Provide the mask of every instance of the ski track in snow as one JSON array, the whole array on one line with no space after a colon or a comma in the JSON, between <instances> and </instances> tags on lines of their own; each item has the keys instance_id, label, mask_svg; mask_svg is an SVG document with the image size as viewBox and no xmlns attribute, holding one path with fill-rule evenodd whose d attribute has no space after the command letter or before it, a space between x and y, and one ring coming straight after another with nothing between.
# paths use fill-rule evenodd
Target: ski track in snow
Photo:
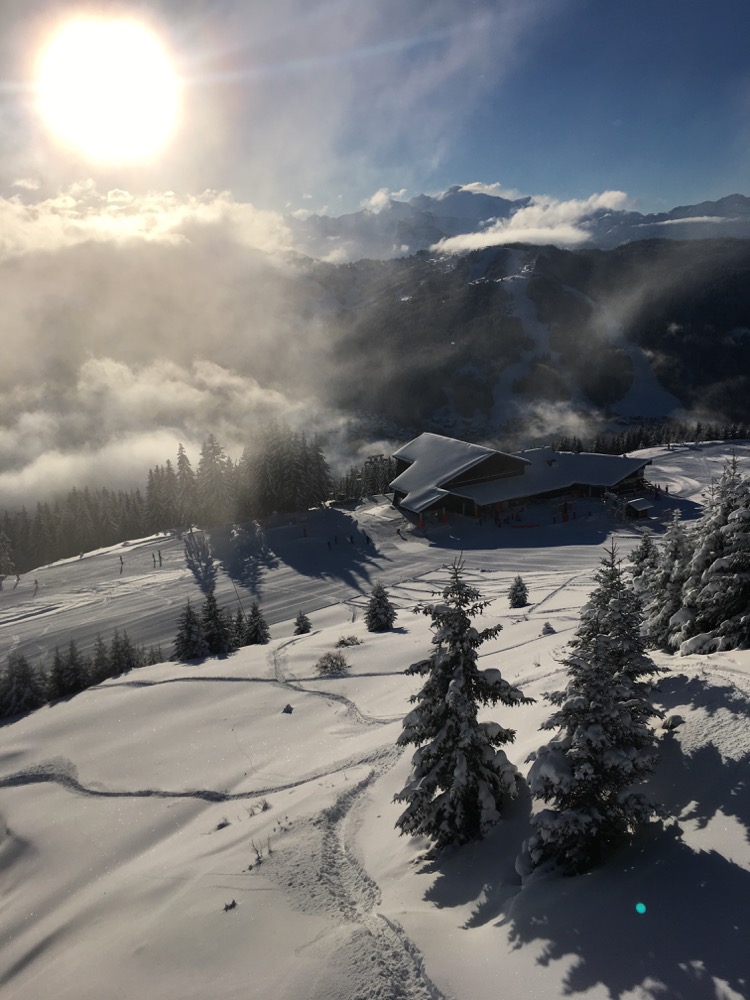
<instances>
[{"instance_id":1,"label":"ski track in snow","mask_svg":"<svg viewBox=\"0 0 750 1000\"><path fill-rule=\"evenodd\" d=\"M353 812L371 785L386 773L400 755L398 749L392 746L368 776L339 796L333 805L308 821L302 837L301 850L278 849L263 862L262 873L279 885L294 890L290 895L291 902L305 912L323 915L331 921L332 929L321 936L346 934L349 946L336 948L332 980L347 982L348 997L365 1000L448 1000L427 975L422 955L398 923L377 912L381 897L380 888L368 875L352 849L350 833ZM323 1000L329 996L327 983L311 984L310 1000ZM320 946L320 938L304 947L301 951L315 950Z\"/></svg>"}]
</instances>

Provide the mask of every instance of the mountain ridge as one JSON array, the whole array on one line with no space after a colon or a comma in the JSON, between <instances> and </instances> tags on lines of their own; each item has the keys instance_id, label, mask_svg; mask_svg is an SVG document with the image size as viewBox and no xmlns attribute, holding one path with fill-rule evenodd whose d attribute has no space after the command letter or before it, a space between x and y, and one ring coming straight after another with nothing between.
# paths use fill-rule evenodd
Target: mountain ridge
<instances>
[{"instance_id":1,"label":"mountain ridge","mask_svg":"<svg viewBox=\"0 0 750 1000\"><path fill-rule=\"evenodd\" d=\"M337 217L313 214L304 219L286 217L296 248L305 255L338 263L353 262L360 259L389 259L437 248L442 241L473 234L486 234L491 227L511 222L516 214L537 204L533 197L510 199L456 185L437 195L420 194L404 202L390 196L375 209L369 207ZM715 201L705 201L695 205L678 206L666 212L644 214L635 210L594 207L578 209L577 225L584 233L578 244L584 248L611 249L624 243L650 238L681 239L722 238L750 238L750 197L734 192ZM507 245L500 234L493 232L486 236L489 245ZM556 241L551 230L550 244L565 245L562 239ZM544 239L530 238L527 242L544 243Z\"/></svg>"}]
</instances>

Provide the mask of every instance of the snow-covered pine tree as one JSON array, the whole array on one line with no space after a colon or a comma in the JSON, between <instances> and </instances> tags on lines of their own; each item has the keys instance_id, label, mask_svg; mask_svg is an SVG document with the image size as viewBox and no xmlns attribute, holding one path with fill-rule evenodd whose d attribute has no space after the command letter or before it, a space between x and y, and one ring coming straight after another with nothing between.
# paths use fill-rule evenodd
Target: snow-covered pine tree
<instances>
[{"instance_id":1,"label":"snow-covered pine tree","mask_svg":"<svg viewBox=\"0 0 750 1000\"><path fill-rule=\"evenodd\" d=\"M207 593L204 603L201 619L202 628L209 655L218 656L226 655L236 649L234 633L234 623L228 612L218 606L213 589Z\"/></svg>"},{"instance_id":2,"label":"snow-covered pine tree","mask_svg":"<svg viewBox=\"0 0 750 1000\"><path fill-rule=\"evenodd\" d=\"M659 811L638 786L653 772L656 761L656 739L649 720L660 714L651 701L652 679L659 670L646 654L640 630L642 613L637 595L626 585L614 544L607 551L595 578L597 584L581 614L581 620L563 663L569 672L566 689L545 696L557 709L542 727L559 731L551 741L534 754L528 778L533 797L551 805L532 816L533 832L525 848L532 867L553 866L568 874L584 872Z\"/></svg>"},{"instance_id":3,"label":"snow-covered pine tree","mask_svg":"<svg viewBox=\"0 0 750 1000\"><path fill-rule=\"evenodd\" d=\"M513 581L508 592L509 603L511 608L520 608L528 606L528 588L520 575L517 575Z\"/></svg>"},{"instance_id":4,"label":"snow-covered pine tree","mask_svg":"<svg viewBox=\"0 0 750 1000\"><path fill-rule=\"evenodd\" d=\"M683 653L708 652L746 646L750 640L750 619L747 612L750 607L750 478L739 474L737 464L735 459L726 466L722 476L712 489L701 517L690 534L693 550L682 591L682 608L675 617L670 642Z\"/></svg>"},{"instance_id":5,"label":"snow-covered pine tree","mask_svg":"<svg viewBox=\"0 0 750 1000\"><path fill-rule=\"evenodd\" d=\"M202 622L188 598L185 606L178 620L178 628L174 643L174 653L179 661L185 662L195 659L201 659L210 654L204 633Z\"/></svg>"},{"instance_id":6,"label":"snow-covered pine tree","mask_svg":"<svg viewBox=\"0 0 750 1000\"><path fill-rule=\"evenodd\" d=\"M630 572L633 588L644 603L646 596L650 591L651 578L656 570L658 563L659 553L650 533L646 531L643 535L640 543L630 554L628 558L631 564Z\"/></svg>"},{"instance_id":7,"label":"snow-covered pine tree","mask_svg":"<svg viewBox=\"0 0 750 1000\"><path fill-rule=\"evenodd\" d=\"M270 631L267 623L259 608L258 603L254 601L245 619L245 645L262 644L267 644L270 639Z\"/></svg>"},{"instance_id":8,"label":"snow-covered pine tree","mask_svg":"<svg viewBox=\"0 0 750 1000\"><path fill-rule=\"evenodd\" d=\"M644 611L643 633L650 648L665 649L670 646L670 637L673 627L670 623L682 607L682 590L687 574L687 569L691 554L690 542L678 508L676 509L657 551L656 564L640 578L642 587L638 594L645 600Z\"/></svg>"},{"instance_id":9,"label":"snow-covered pine tree","mask_svg":"<svg viewBox=\"0 0 750 1000\"><path fill-rule=\"evenodd\" d=\"M8 658L7 668L0 680L0 718L23 714L32 711L46 703L47 695L45 678L32 668L25 656L18 653L11 653Z\"/></svg>"},{"instance_id":10,"label":"snow-covered pine tree","mask_svg":"<svg viewBox=\"0 0 750 1000\"><path fill-rule=\"evenodd\" d=\"M304 612L300 611L295 620L294 634L297 635L307 634L311 632L312 626L310 619Z\"/></svg>"},{"instance_id":11,"label":"snow-covered pine tree","mask_svg":"<svg viewBox=\"0 0 750 1000\"><path fill-rule=\"evenodd\" d=\"M365 621L369 632L384 632L389 630L393 627L397 614L396 610L390 600L386 590L382 583L378 582L374 585L365 613Z\"/></svg>"},{"instance_id":12,"label":"snow-covered pine tree","mask_svg":"<svg viewBox=\"0 0 750 1000\"><path fill-rule=\"evenodd\" d=\"M516 733L493 722L477 721L478 706L499 703L510 706L532 702L504 679L496 668L478 669L477 647L499 634L500 624L478 631L472 622L487 606L479 591L465 582L463 560L457 559L450 568L450 577L439 602L420 609L432 618L434 652L428 659L411 665L406 672L427 677L421 691L410 699L416 706L405 718L398 744L418 747L412 758L412 773L405 787L394 798L408 806L396 822L402 833L430 837L438 848L485 835L499 818L504 801L515 796L520 775L500 747L514 740Z\"/></svg>"}]
</instances>

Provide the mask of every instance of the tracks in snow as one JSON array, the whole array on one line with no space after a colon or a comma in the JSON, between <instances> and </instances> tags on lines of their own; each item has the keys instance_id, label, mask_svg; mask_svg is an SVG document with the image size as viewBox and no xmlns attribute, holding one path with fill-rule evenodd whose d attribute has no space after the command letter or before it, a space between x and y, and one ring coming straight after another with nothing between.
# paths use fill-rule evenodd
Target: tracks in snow
<instances>
[{"instance_id":1,"label":"tracks in snow","mask_svg":"<svg viewBox=\"0 0 750 1000\"><path fill-rule=\"evenodd\" d=\"M332 983L346 983L347 995L364 1000L446 1000L445 996L427 975L422 954L398 923L377 912L381 897L379 886L368 876L352 847L354 819L353 814L371 785L385 774L400 754L394 746L376 765L367 777L341 794L332 805L309 822L298 850L277 851L264 863L263 874L292 892L292 903L305 912L326 917L332 925L322 938L345 938L347 943L331 952L327 943L318 938L304 949L322 950L327 956L326 983L311 984L310 1000L324 1000Z\"/></svg>"}]
</instances>

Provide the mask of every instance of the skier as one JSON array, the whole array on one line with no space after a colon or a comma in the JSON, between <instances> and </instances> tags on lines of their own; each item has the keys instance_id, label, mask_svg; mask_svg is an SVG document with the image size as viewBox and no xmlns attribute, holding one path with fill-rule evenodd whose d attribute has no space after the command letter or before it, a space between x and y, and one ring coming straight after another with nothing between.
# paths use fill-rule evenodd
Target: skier
<instances>
[{"instance_id":1,"label":"skier","mask_svg":"<svg viewBox=\"0 0 750 1000\"><path fill-rule=\"evenodd\" d=\"M158 550L158 556L159 566L162 567L162 555L160 550Z\"/></svg>"}]
</instances>

